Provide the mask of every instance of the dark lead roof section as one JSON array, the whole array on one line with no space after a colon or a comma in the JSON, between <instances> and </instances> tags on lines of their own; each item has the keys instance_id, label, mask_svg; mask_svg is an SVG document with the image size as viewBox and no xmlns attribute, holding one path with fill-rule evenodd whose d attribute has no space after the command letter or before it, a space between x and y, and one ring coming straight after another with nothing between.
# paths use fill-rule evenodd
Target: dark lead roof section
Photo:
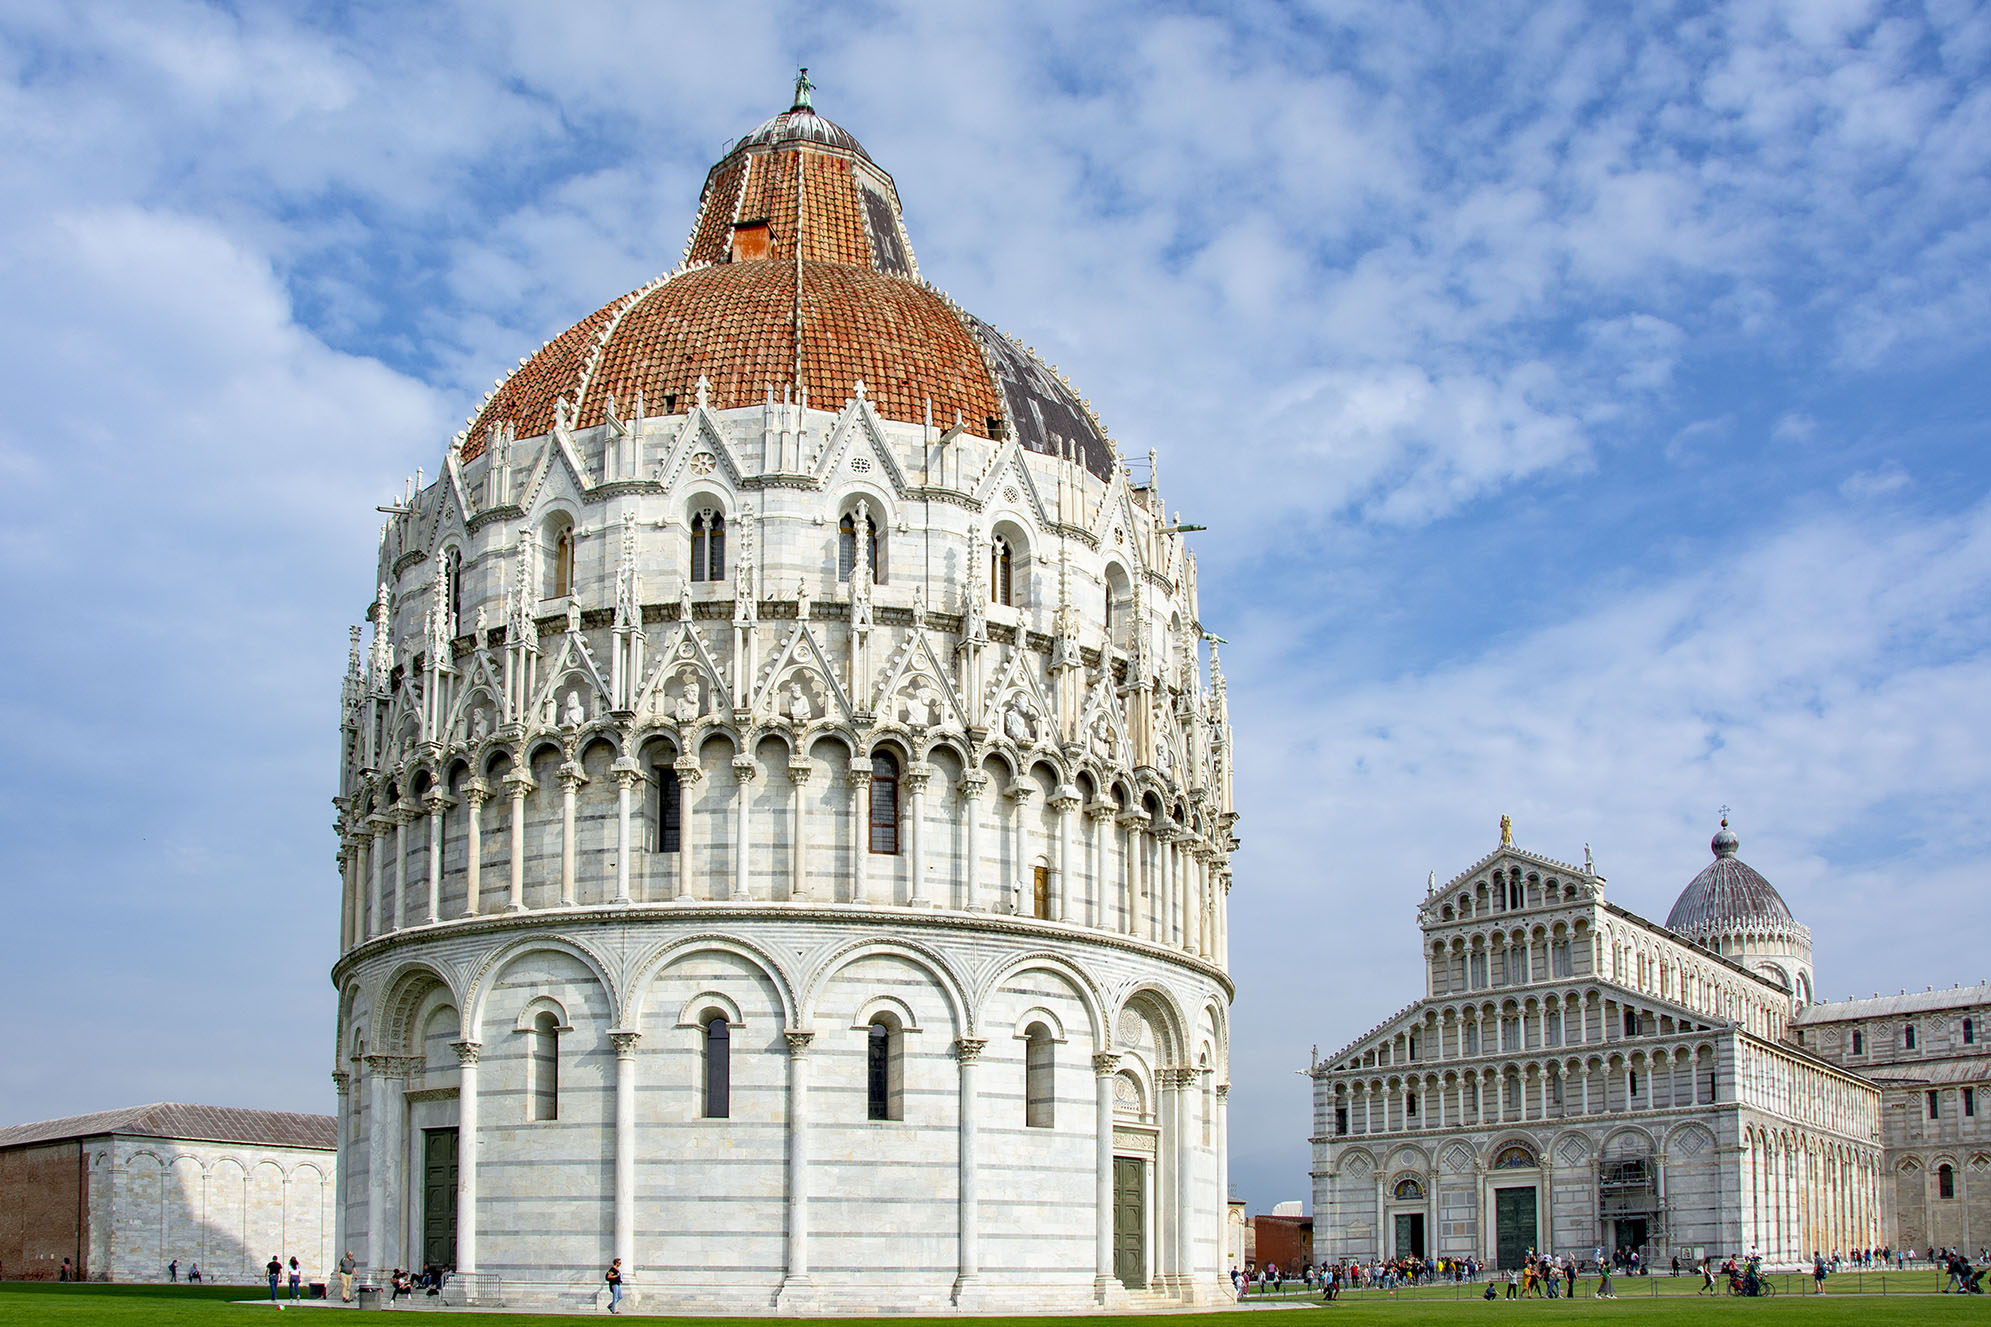
<instances>
[{"instance_id":1,"label":"dark lead roof section","mask_svg":"<svg viewBox=\"0 0 1991 1327\"><path fill-rule=\"evenodd\" d=\"M855 183L862 206L862 215L875 269L886 274L910 278L912 270L900 232L893 203L870 181L859 174Z\"/></svg>"},{"instance_id":2,"label":"dark lead roof section","mask_svg":"<svg viewBox=\"0 0 1991 1327\"><path fill-rule=\"evenodd\" d=\"M766 121L736 142L729 151L728 156L744 148L765 148L794 143L803 143L848 152L869 162L868 154L855 137L840 126L807 108L793 108Z\"/></svg>"},{"instance_id":3,"label":"dark lead roof section","mask_svg":"<svg viewBox=\"0 0 1991 1327\"><path fill-rule=\"evenodd\" d=\"M989 325L964 312L963 318L981 343L1000 389L1009 426L1024 448L1045 455L1062 456L1068 444L1076 443L1084 468L1103 481L1111 479L1115 463L1112 448L1088 410L1044 364Z\"/></svg>"},{"instance_id":4,"label":"dark lead roof section","mask_svg":"<svg viewBox=\"0 0 1991 1327\"><path fill-rule=\"evenodd\" d=\"M0 1148L107 1135L118 1135L320 1149L337 1147L337 1121L331 1116L173 1103L156 1104L0 1128Z\"/></svg>"}]
</instances>

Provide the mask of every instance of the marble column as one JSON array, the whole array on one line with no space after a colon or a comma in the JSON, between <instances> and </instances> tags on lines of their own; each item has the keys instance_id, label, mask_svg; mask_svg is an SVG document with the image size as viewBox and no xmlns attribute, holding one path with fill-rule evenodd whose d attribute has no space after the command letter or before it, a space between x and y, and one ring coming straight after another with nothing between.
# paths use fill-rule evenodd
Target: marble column
<instances>
[{"instance_id":1,"label":"marble column","mask_svg":"<svg viewBox=\"0 0 1991 1327\"><path fill-rule=\"evenodd\" d=\"M1114 1093L1120 1056L1113 1053L1094 1054L1092 1062L1095 1075L1096 1195L1095 1301L1105 1303L1115 1279L1114 1223L1115 1219L1114 1170Z\"/></svg>"},{"instance_id":2,"label":"marble column","mask_svg":"<svg viewBox=\"0 0 1991 1327\"><path fill-rule=\"evenodd\" d=\"M576 866L577 856L576 809L578 789L586 780L582 766L569 760L560 767L559 778L562 792L560 877L559 898L560 906L571 907L576 904Z\"/></svg>"},{"instance_id":3,"label":"marble column","mask_svg":"<svg viewBox=\"0 0 1991 1327\"><path fill-rule=\"evenodd\" d=\"M1073 843L1074 814L1083 802L1077 788L1067 785L1058 789L1051 802L1057 817L1057 860L1052 878L1051 919L1060 922L1068 920L1072 911L1070 881L1073 874L1075 853Z\"/></svg>"},{"instance_id":4,"label":"marble column","mask_svg":"<svg viewBox=\"0 0 1991 1327\"><path fill-rule=\"evenodd\" d=\"M360 918L363 914L361 881L359 873L359 851L355 842L349 838L344 842L340 855L342 892L340 951L345 952L356 944L360 935Z\"/></svg>"},{"instance_id":5,"label":"marble column","mask_svg":"<svg viewBox=\"0 0 1991 1327\"><path fill-rule=\"evenodd\" d=\"M404 1163L402 1139L405 1109L402 1085L406 1071L401 1057L373 1053L364 1058L370 1081L369 1121L368 1216L366 1263L370 1280L383 1285L392 1267L405 1265L400 1253L405 1187L400 1173Z\"/></svg>"},{"instance_id":6,"label":"marble column","mask_svg":"<svg viewBox=\"0 0 1991 1327\"><path fill-rule=\"evenodd\" d=\"M404 799L393 808L394 837L394 898L393 917L395 931L406 927L406 898L408 881L407 862L407 828L419 812L413 801Z\"/></svg>"},{"instance_id":7,"label":"marble column","mask_svg":"<svg viewBox=\"0 0 1991 1327\"><path fill-rule=\"evenodd\" d=\"M368 820L373 830L370 852L372 904L370 934L376 936L384 934L390 929L387 923L386 892L386 861L388 854L386 841L393 824L392 820L384 814L377 813Z\"/></svg>"},{"instance_id":8,"label":"marble column","mask_svg":"<svg viewBox=\"0 0 1991 1327\"><path fill-rule=\"evenodd\" d=\"M635 852L635 844L632 834L632 809L633 793L642 776L636 764L625 756L617 760L611 772L617 786L617 840L615 886L615 903L626 904L632 901L630 881L631 873L631 860Z\"/></svg>"},{"instance_id":9,"label":"marble column","mask_svg":"<svg viewBox=\"0 0 1991 1327\"><path fill-rule=\"evenodd\" d=\"M445 813L452 800L438 788L431 791L426 800L428 839L428 888L426 921L433 925L441 920L441 884Z\"/></svg>"},{"instance_id":10,"label":"marble column","mask_svg":"<svg viewBox=\"0 0 1991 1327\"><path fill-rule=\"evenodd\" d=\"M694 791L703 774L696 758L681 755L673 763L679 779L680 823L677 903L692 903L696 898L693 883L695 879L694 828L700 822L691 815Z\"/></svg>"},{"instance_id":11,"label":"marble column","mask_svg":"<svg viewBox=\"0 0 1991 1327\"><path fill-rule=\"evenodd\" d=\"M613 1256L621 1259L626 1277L635 1270L634 1230L635 1226L636 1099L636 1053L641 1034L634 1031L611 1031L609 1035L616 1055L614 1131L615 1135L613 1212Z\"/></svg>"},{"instance_id":12,"label":"marble column","mask_svg":"<svg viewBox=\"0 0 1991 1327\"><path fill-rule=\"evenodd\" d=\"M489 789L481 779L473 779L464 786L467 815L466 836L466 894L464 916L476 916L480 907L482 840L481 816L483 807L489 796Z\"/></svg>"},{"instance_id":13,"label":"marble column","mask_svg":"<svg viewBox=\"0 0 1991 1327\"><path fill-rule=\"evenodd\" d=\"M907 799L905 821L908 830L909 868L908 906L924 908L932 906L932 900L926 893L925 793L935 771L932 765L922 762L908 764L904 778Z\"/></svg>"},{"instance_id":14,"label":"marble column","mask_svg":"<svg viewBox=\"0 0 1991 1327\"><path fill-rule=\"evenodd\" d=\"M814 1033L803 1031L790 1031L783 1033L788 1047L787 1124L787 1202L785 1276L776 1297L776 1304L786 1308L790 1295L810 1285L809 1255L810 1119L808 1101L808 1054Z\"/></svg>"},{"instance_id":15,"label":"marble column","mask_svg":"<svg viewBox=\"0 0 1991 1327\"><path fill-rule=\"evenodd\" d=\"M1092 926L1104 930L1111 926L1106 881L1106 839L1111 818L1115 810L1112 804L1095 802L1085 809L1087 824L1087 876L1089 895L1088 921Z\"/></svg>"},{"instance_id":16,"label":"marble column","mask_svg":"<svg viewBox=\"0 0 1991 1327\"><path fill-rule=\"evenodd\" d=\"M1007 911L1017 915L1034 915L1034 883L1032 865L1028 859L1028 839L1027 810L1030 797L1038 791L1036 784L1019 777L1004 791L1012 806L1013 851L1012 862L1014 879L1012 887L1014 891Z\"/></svg>"},{"instance_id":17,"label":"marble column","mask_svg":"<svg viewBox=\"0 0 1991 1327\"><path fill-rule=\"evenodd\" d=\"M529 774L516 770L504 780L510 799L510 868L508 909L515 912L525 910L524 895L525 838L524 827L526 795L534 786Z\"/></svg>"},{"instance_id":18,"label":"marble column","mask_svg":"<svg viewBox=\"0 0 1991 1327\"><path fill-rule=\"evenodd\" d=\"M983 911L981 872L980 824L982 815L982 798L989 784L988 776L979 772L971 772L963 776L960 787L963 808L965 867L965 905L969 911Z\"/></svg>"},{"instance_id":19,"label":"marble column","mask_svg":"<svg viewBox=\"0 0 1991 1327\"><path fill-rule=\"evenodd\" d=\"M858 904L868 903L869 841L868 791L871 775L869 763L853 760L848 767L851 793L851 903Z\"/></svg>"},{"instance_id":20,"label":"marble column","mask_svg":"<svg viewBox=\"0 0 1991 1327\"><path fill-rule=\"evenodd\" d=\"M354 936L355 946L379 933L379 881L373 850L373 836L365 831L356 836L358 887L361 895L358 907L358 922Z\"/></svg>"},{"instance_id":21,"label":"marble column","mask_svg":"<svg viewBox=\"0 0 1991 1327\"><path fill-rule=\"evenodd\" d=\"M1215 1185L1217 1234L1216 1243L1218 1270L1220 1274L1227 1270L1229 1185L1228 1150L1228 1083L1217 1083L1214 1089L1214 1123L1213 1138L1215 1153L1216 1181ZM1435 1181L1427 1186L1435 1210L1428 1220L1430 1233L1428 1247L1435 1252L1437 1245L1437 1229L1435 1209L1437 1189Z\"/></svg>"},{"instance_id":22,"label":"marble column","mask_svg":"<svg viewBox=\"0 0 1991 1327\"><path fill-rule=\"evenodd\" d=\"M978 1193L979 1187L977 1062L986 1044L985 1039L963 1037L954 1044L959 1067L958 1178L958 1271L953 1293L953 1301L959 1305L968 1291L979 1279L979 1230Z\"/></svg>"},{"instance_id":23,"label":"marble column","mask_svg":"<svg viewBox=\"0 0 1991 1327\"><path fill-rule=\"evenodd\" d=\"M788 774L791 785L789 852L791 873L790 886L790 901L806 901L809 897L809 867L806 828L806 808L807 788L813 774L813 762L804 757L792 758L788 766Z\"/></svg>"},{"instance_id":24,"label":"marble column","mask_svg":"<svg viewBox=\"0 0 1991 1327\"><path fill-rule=\"evenodd\" d=\"M347 1187L351 1158L347 1146L351 1136L351 1074L343 1070L334 1070L332 1075L337 1097L335 1122L339 1159L334 1187L334 1229L332 1242L334 1258L342 1257L347 1245L348 1212Z\"/></svg>"},{"instance_id":25,"label":"marble column","mask_svg":"<svg viewBox=\"0 0 1991 1327\"><path fill-rule=\"evenodd\" d=\"M752 755L737 755L732 762L736 785L736 800L734 870L729 899L748 900L752 898L751 879L751 808L754 782L759 772L758 763Z\"/></svg>"},{"instance_id":26,"label":"marble column","mask_svg":"<svg viewBox=\"0 0 1991 1327\"><path fill-rule=\"evenodd\" d=\"M783 1304L791 1293L808 1285L808 1044L817 1038L815 1032L781 1032L788 1042L788 1252L786 1269L774 1301Z\"/></svg>"},{"instance_id":27,"label":"marble column","mask_svg":"<svg viewBox=\"0 0 1991 1327\"><path fill-rule=\"evenodd\" d=\"M1128 811L1117 813L1116 824L1121 832L1119 839L1119 865L1125 897L1124 930L1127 935L1138 937L1141 933L1138 869L1139 841L1139 826L1145 822L1145 817L1136 812Z\"/></svg>"},{"instance_id":28,"label":"marble column","mask_svg":"<svg viewBox=\"0 0 1991 1327\"><path fill-rule=\"evenodd\" d=\"M458 1274L471 1274L477 1272L477 1213L479 1141L479 1062L481 1043L467 1039L451 1043L459 1064L457 1169L458 1177L456 1248Z\"/></svg>"},{"instance_id":29,"label":"marble column","mask_svg":"<svg viewBox=\"0 0 1991 1327\"><path fill-rule=\"evenodd\" d=\"M1194 1251L1195 1211L1197 1186L1195 1180L1195 1110L1200 1072L1186 1067L1177 1073L1176 1136L1176 1260L1181 1296L1185 1302L1199 1302L1205 1295L1198 1280Z\"/></svg>"}]
</instances>

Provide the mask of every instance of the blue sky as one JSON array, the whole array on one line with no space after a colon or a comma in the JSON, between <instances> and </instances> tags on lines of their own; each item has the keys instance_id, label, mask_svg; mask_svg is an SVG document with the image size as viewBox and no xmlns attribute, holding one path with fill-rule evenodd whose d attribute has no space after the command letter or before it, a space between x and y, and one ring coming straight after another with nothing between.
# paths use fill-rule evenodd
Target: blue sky
<instances>
[{"instance_id":1,"label":"blue sky","mask_svg":"<svg viewBox=\"0 0 1991 1327\"><path fill-rule=\"evenodd\" d=\"M1991 711L1991 15L1969 3L1097 5L208 5L160 0L0 10L0 554L3 558L0 998L14 1011L0 1073L6 1122L166 1098L329 1111L336 703L346 630L368 600L378 503L441 451L496 375L582 314L676 264L704 172L729 140L785 106L795 65L810 65L820 106L897 176L925 275L1069 373L1131 457L1159 451L1164 498L1198 523L1205 621L1225 635L1240 753L1232 1180L1255 1211L1306 1192L1307 1048L1333 1049L1417 994L1415 908L1428 870L1446 878L1491 848L1504 811L1524 846L1572 861L1591 843L1616 901L1658 918L1705 860L1718 805L1733 805L1743 851L1813 928L1825 995L1985 978Z\"/></svg>"}]
</instances>

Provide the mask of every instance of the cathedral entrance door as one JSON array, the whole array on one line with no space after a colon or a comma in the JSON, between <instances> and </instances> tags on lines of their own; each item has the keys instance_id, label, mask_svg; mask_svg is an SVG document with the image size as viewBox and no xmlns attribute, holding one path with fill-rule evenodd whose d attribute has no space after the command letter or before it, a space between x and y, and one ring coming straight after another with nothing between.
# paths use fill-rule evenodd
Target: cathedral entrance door
<instances>
[{"instance_id":1,"label":"cathedral entrance door","mask_svg":"<svg viewBox=\"0 0 1991 1327\"><path fill-rule=\"evenodd\" d=\"M1395 1237L1394 1254L1399 1257L1408 1256L1422 1258L1426 1255L1425 1238L1425 1218L1423 1213L1400 1213L1395 1216Z\"/></svg>"},{"instance_id":2,"label":"cathedral entrance door","mask_svg":"<svg viewBox=\"0 0 1991 1327\"><path fill-rule=\"evenodd\" d=\"M1504 1269L1520 1268L1528 1250L1537 1246L1537 1189L1533 1186L1496 1189L1495 1197L1496 1265Z\"/></svg>"},{"instance_id":3,"label":"cathedral entrance door","mask_svg":"<svg viewBox=\"0 0 1991 1327\"><path fill-rule=\"evenodd\" d=\"M1615 1235L1614 1246L1619 1255L1639 1250L1643 1257L1643 1250L1648 1241L1648 1221L1644 1218L1618 1218L1615 1223Z\"/></svg>"},{"instance_id":4,"label":"cathedral entrance door","mask_svg":"<svg viewBox=\"0 0 1991 1327\"><path fill-rule=\"evenodd\" d=\"M457 1193L458 1172L457 1167L458 1130L452 1127L423 1130L423 1266L433 1265L452 1269L456 1263Z\"/></svg>"},{"instance_id":5,"label":"cathedral entrance door","mask_svg":"<svg viewBox=\"0 0 1991 1327\"><path fill-rule=\"evenodd\" d=\"M1115 1157L1113 1170L1114 1190L1114 1251L1116 1276L1128 1289L1145 1289L1147 1285L1146 1267L1145 1216L1146 1162L1138 1158Z\"/></svg>"}]
</instances>

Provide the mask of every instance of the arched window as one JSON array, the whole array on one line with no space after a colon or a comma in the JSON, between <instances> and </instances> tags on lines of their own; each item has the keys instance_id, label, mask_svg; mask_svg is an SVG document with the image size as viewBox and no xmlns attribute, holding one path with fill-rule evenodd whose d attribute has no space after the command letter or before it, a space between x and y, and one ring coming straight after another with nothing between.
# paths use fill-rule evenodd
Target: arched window
<instances>
[{"instance_id":1,"label":"arched window","mask_svg":"<svg viewBox=\"0 0 1991 1327\"><path fill-rule=\"evenodd\" d=\"M691 580L695 582L715 582L725 579L725 524L723 514L713 509L703 509L693 515L691 537Z\"/></svg>"},{"instance_id":2,"label":"arched window","mask_svg":"<svg viewBox=\"0 0 1991 1327\"><path fill-rule=\"evenodd\" d=\"M873 1018L867 1029L867 1120L903 1120L903 1032L896 1020L884 1013Z\"/></svg>"},{"instance_id":3,"label":"arched window","mask_svg":"<svg viewBox=\"0 0 1991 1327\"><path fill-rule=\"evenodd\" d=\"M570 595L573 589L574 567L574 537L571 525L562 525L554 537L553 546L553 576L551 597L558 598Z\"/></svg>"},{"instance_id":4,"label":"arched window","mask_svg":"<svg viewBox=\"0 0 1991 1327\"><path fill-rule=\"evenodd\" d=\"M838 527L838 580L847 583L855 573L857 554L856 518L854 514L846 514L840 519ZM886 569L880 559L880 551L877 523L866 518L866 549L873 584L886 584Z\"/></svg>"},{"instance_id":5,"label":"arched window","mask_svg":"<svg viewBox=\"0 0 1991 1327\"><path fill-rule=\"evenodd\" d=\"M1520 1169L1533 1168L1538 1164L1533 1153L1523 1146L1515 1145L1503 1149L1496 1157L1493 1163L1494 1169Z\"/></svg>"},{"instance_id":6,"label":"arched window","mask_svg":"<svg viewBox=\"0 0 1991 1327\"><path fill-rule=\"evenodd\" d=\"M529 1120L549 1121L558 1119L558 1090L559 1064L558 1059L559 1019L551 1010L543 1010L534 1017L528 1037Z\"/></svg>"},{"instance_id":7,"label":"arched window","mask_svg":"<svg viewBox=\"0 0 1991 1327\"><path fill-rule=\"evenodd\" d=\"M997 534L991 541L990 552L990 587L991 601L997 605L1013 606L1013 560L1011 547L1006 537Z\"/></svg>"},{"instance_id":8,"label":"arched window","mask_svg":"<svg viewBox=\"0 0 1991 1327\"><path fill-rule=\"evenodd\" d=\"M1055 1104L1054 1065L1055 1045L1049 1030L1043 1023L1032 1023L1025 1033L1025 1075L1026 1127L1054 1128Z\"/></svg>"},{"instance_id":9,"label":"arched window","mask_svg":"<svg viewBox=\"0 0 1991 1327\"><path fill-rule=\"evenodd\" d=\"M1393 1190L1393 1196L1400 1200L1416 1200L1425 1198L1424 1187L1418 1179L1408 1177L1398 1181Z\"/></svg>"},{"instance_id":10,"label":"arched window","mask_svg":"<svg viewBox=\"0 0 1991 1327\"><path fill-rule=\"evenodd\" d=\"M869 851L878 854L896 855L899 851L899 764L891 752L874 753L871 764L872 773L869 794Z\"/></svg>"},{"instance_id":11,"label":"arched window","mask_svg":"<svg viewBox=\"0 0 1991 1327\"><path fill-rule=\"evenodd\" d=\"M712 1013L704 1023L704 1091L703 1118L721 1119L728 1118L730 1113L730 1030L725 1014Z\"/></svg>"},{"instance_id":12,"label":"arched window","mask_svg":"<svg viewBox=\"0 0 1991 1327\"><path fill-rule=\"evenodd\" d=\"M659 766L655 768L658 792L658 851L665 853L677 853L681 851L682 826L682 796L680 776L673 766Z\"/></svg>"},{"instance_id":13,"label":"arched window","mask_svg":"<svg viewBox=\"0 0 1991 1327\"><path fill-rule=\"evenodd\" d=\"M1954 1171L1952 1166L1946 1163L1937 1167L1938 1199L1951 1199L1955 1198L1954 1183Z\"/></svg>"}]
</instances>

